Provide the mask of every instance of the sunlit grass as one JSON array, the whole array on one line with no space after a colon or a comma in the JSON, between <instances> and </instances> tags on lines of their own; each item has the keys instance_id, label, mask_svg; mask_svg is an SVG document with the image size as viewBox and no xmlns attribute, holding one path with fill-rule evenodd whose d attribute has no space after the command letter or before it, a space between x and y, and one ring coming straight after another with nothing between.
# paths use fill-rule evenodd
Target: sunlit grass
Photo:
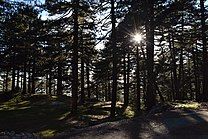
<instances>
[{"instance_id":1,"label":"sunlit grass","mask_svg":"<svg viewBox=\"0 0 208 139\"><path fill-rule=\"evenodd\" d=\"M52 129L48 129L46 130L40 131L38 134L43 137L53 137L57 131Z\"/></svg>"},{"instance_id":2,"label":"sunlit grass","mask_svg":"<svg viewBox=\"0 0 208 139\"><path fill-rule=\"evenodd\" d=\"M72 112L67 112L63 114L57 119L60 120L65 120L63 119L67 118L67 116Z\"/></svg>"},{"instance_id":3,"label":"sunlit grass","mask_svg":"<svg viewBox=\"0 0 208 139\"><path fill-rule=\"evenodd\" d=\"M177 108L188 109L196 109L200 107L202 105L200 103L196 102L189 102L185 103L177 103L173 104L176 105L173 107Z\"/></svg>"},{"instance_id":4,"label":"sunlit grass","mask_svg":"<svg viewBox=\"0 0 208 139\"><path fill-rule=\"evenodd\" d=\"M131 108L133 107L128 106L125 110L123 114L125 117L130 118L135 117L135 111Z\"/></svg>"}]
</instances>

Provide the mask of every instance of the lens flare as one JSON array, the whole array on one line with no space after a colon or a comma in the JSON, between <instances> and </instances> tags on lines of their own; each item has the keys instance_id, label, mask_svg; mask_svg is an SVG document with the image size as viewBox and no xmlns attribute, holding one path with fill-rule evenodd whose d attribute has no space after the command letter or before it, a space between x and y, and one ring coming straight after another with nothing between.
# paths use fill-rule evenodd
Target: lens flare
<instances>
[{"instance_id":1,"label":"lens flare","mask_svg":"<svg viewBox=\"0 0 208 139\"><path fill-rule=\"evenodd\" d=\"M143 38L141 34L137 33L134 35L133 36L133 41L137 42L135 43L140 43L141 42Z\"/></svg>"}]
</instances>

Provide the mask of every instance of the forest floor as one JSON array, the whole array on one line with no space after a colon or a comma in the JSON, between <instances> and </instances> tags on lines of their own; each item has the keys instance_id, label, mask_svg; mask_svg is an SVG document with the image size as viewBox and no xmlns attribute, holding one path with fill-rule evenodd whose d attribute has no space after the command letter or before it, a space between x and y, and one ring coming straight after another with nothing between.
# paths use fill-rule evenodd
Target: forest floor
<instances>
[{"instance_id":1,"label":"forest floor","mask_svg":"<svg viewBox=\"0 0 208 139\"><path fill-rule=\"evenodd\" d=\"M87 103L79 107L77 116L70 116L70 101L68 97L60 97L54 96L50 97L45 95L33 95L35 96L25 98L20 96L18 96L7 102L0 104L0 132L11 131L18 133L26 132L27 133L34 133L39 136L50 138L61 138L84 139L91 138L95 139L124 138L132 138L130 139L139 138L178 138L184 136L188 138L195 138L199 135L203 138L208 138L208 120L207 103L200 104L195 102L183 102L171 103L173 109L166 111L157 111L147 116L134 117L135 113L131 107L123 108L121 103L117 103L117 117L113 119L109 119L110 102L99 102L95 101L90 103Z\"/></svg>"},{"instance_id":2,"label":"forest floor","mask_svg":"<svg viewBox=\"0 0 208 139\"><path fill-rule=\"evenodd\" d=\"M149 116L144 118L138 117L130 119L107 123L102 124L90 127L83 129L74 130L73 132L65 132L65 134L61 134L55 138L60 139L58 138L82 139L208 139L208 111L204 109L199 110L178 109L174 109L176 110L171 110L161 113Z\"/></svg>"},{"instance_id":3,"label":"forest floor","mask_svg":"<svg viewBox=\"0 0 208 139\"><path fill-rule=\"evenodd\" d=\"M135 114L131 107L123 108L121 103L117 103L117 108L118 116L114 119L109 118L110 112L109 114L110 108L110 102L99 102L94 100L89 103L86 103L78 107L78 112L76 116L72 116L70 113L70 98L65 96L60 97L54 96L51 97L46 95L34 95L30 97L24 97L18 96L14 98L9 101L2 103L0 103L0 133L2 132L9 131L7 132L15 131L16 133L20 133L24 132L29 133L34 133L37 135L44 137L51 137L59 133L73 129L78 129L111 121L119 120L134 117Z\"/></svg>"}]
</instances>

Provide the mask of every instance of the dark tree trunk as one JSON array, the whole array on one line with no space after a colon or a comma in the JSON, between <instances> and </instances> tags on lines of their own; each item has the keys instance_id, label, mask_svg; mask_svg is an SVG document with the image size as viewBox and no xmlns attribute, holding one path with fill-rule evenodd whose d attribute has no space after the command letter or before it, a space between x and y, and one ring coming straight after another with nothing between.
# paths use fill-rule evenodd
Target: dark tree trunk
<instances>
[{"instance_id":1,"label":"dark tree trunk","mask_svg":"<svg viewBox=\"0 0 208 139\"><path fill-rule=\"evenodd\" d=\"M26 69L26 60L24 60L24 64L23 75L23 92L21 93L26 94L26 88L27 82Z\"/></svg>"},{"instance_id":2,"label":"dark tree trunk","mask_svg":"<svg viewBox=\"0 0 208 139\"><path fill-rule=\"evenodd\" d=\"M15 71L16 73L15 65L15 61L14 63L15 59L15 52L12 57L12 67L13 65L12 72L12 89L14 92L15 88L15 78L16 74Z\"/></svg>"},{"instance_id":3,"label":"dark tree trunk","mask_svg":"<svg viewBox=\"0 0 208 139\"><path fill-rule=\"evenodd\" d=\"M184 86L183 88L184 84L184 65L183 60L184 62L183 57L184 50L183 52L183 50L185 46L184 45L184 41L183 37L184 39L183 33L184 35L184 16L182 13L182 20L181 29L182 27L181 33L182 31L181 38L181 42L180 51L179 66L179 72L178 81L180 92L179 97L180 101L181 99L183 100L185 96L184 93Z\"/></svg>"},{"instance_id":4,"label":"dark tree trunk","mask_svg":"<svg viewBox=\"0 0 208 139\"><path fill-rule=\"evenodd\" d=\"M49 73L48 86L48 94L51 95L52 95L52 71L50 69Z\"/></svg>"},{"instance_id":5,"label":"dark tree trunk","mask_svg":"<svg viewBox=\"0 0 208 139\"><path fill-rule=\"evenodd\" d=\"M173 89L174 87L173 92L173 98L174 100L178 100L179 98L179 86L177 74L177 70L176 59L176 52L174 44L174 38L173 33L169 31L169 48L171 52L171 59L172 57L171 63L171 67L173 78Z\"/></svg>"},{"instance_id":6,"label":"dark tree trunk","mask_svg":"<svg viewBox=\"0 0 208 139\"><path fill-rule=\"evenodd\" d=\"M111 39L111 43L113 50L113 66L112 79L113 81L112 86L112 90L111 107L110 116L113 117L115 117L116 112L116 108L117 92L117 55L116 50L117 52L116 43L116 29L115 25L116 21L115 10L114 0L111 0L111 16L112 30Z\"/></svg>"},{"instance_id":7,"label":"dark tree trunk","mask_svg":"<svg viewBox=\"0 0 208 139\"><path fill-rule=\"evenodd\" d=\"M111 85L110 80L109 78L108 87L108 100L111 101L111 91L112 93L111 89Z\"/></svg>"},{"instance_id":8,"label":"dark tree trunk","mask_svg":"<svg viewBox=\"0 0 208 139\"><path fill-rule=\"evenodd\" d=\"M183 99L183 69L184 71L183 64L183 49L181 46L180 50L180 54L179 67L179 68L178 83L179 81L178 85L179 83L180 92L178 100L179 98L179 100Z\"/></svg>"},{"instance_id":9,"label":"dark tree trunk","mask_svg":"<svg viewBox=\"0 0 208 139\"><path fill-rule=\"evenodd\" d=\"M108 87L106 82L105 85L105 101L108 101Z\"/></svg>"},{"instance_id":10,"label":"dark tree trunk","mask_svg":"<svg viewBox=\"0 0 208 139\"><path fill-rule=\"evenodd\" d=\"M145 105L146 103L146 95L147 85L146 81L147 83L146 79L147 75L146 74L146 59L145 52L142 46L141 45L141 49L143 57L143 63L142 61L143 71L142 79L143 83L143 91L142 89L143 94L143 98Z\"/></svg>"},{"instance_id":11,"label":"dark tree trunk","mask_svg":"<svg viewBox=\"0 0 208 139\"><path fill-rule=\"evenodd\" d=\"M5 78L3 78L2 82L1 86L2 84L2 92L5 92Z\"/></svg>"},{"instance_id":12,"label":"dark tree trunk","mask_svg":"<svg viewBox=\"0 0 208 139\"><path fill-rule=\"evenodd\" d=\"M194 100L194 92L192 86L192 81L191 68L191 59L190 54L192 53L188 52L188 59L187 63L188 61L187 67L188 65L187 69L188 67L187 74L187 75L189 87L190 91L189 89L190 93L189 92L190 95L190 99L193 100ZM188 94L186 92L185 96L187 100L188 98Z\"/></svg>"},{"instance_id":13,"label":"dark tree trunk","mask_svg":"<svg viewBox=\"0 0 208 139\"><path fill-rule=\"evenodd\" d=\"M141 102L140 101L141 97L140 93L141 95L140 90L140 65L138 64L140 64L139 49L138 47L140 46L137 46L136 57L137 62L136 75L137 84L136 82L136 88L137 94L136 92L137 97L136 101L137 111L140 112L141 108Z\"/></svg>"},{"instance_id":14,"label":"dark tree trunk","mask_svg":"<svg viewBox=\"0 0 208 139\"><path fill-rule=\"evenodd\" d=\"M5 86L5 90L7 93L8 89L8 81L9 71L7 69L6 73L6 77L4 78L6 78L5 83L6 81Z\"/></svg>"},{"instance_id":15,"label":"dark tree trunk","mask_svg":"<svg viewBox=\"0 0 208 139\"><path fill-rule=\"evenodd\" d=\"M34 58L32 68L32 82L31 80L32 84L32 88L31 93L34 94L35 94L35 81L36 67L36 63Z\"/></svg>"},{"instance_id":16,"label":"dark tree trunk","mask_svg":"<svg viewBox=\"0 0 208 139\"><path fill-rule=\"evenodd\" d=\"M63 73L62 68L62 62L59 61L58 66L58 71L57 84L57 95L62 95L62 87L63 89L62 84L62 71Z\"/></svg>"},{"instance_id":17,"label":"dark tree trunk","mask_svg":"<svg viewBox=\"0 0 208 139\"><path fill-rule=\"evenodd\" d=\"M123 70L124 70L123 73L124 71L123 76L124 76L123 79L124 85L123 83L124 87L124 105L125 107L126 97L127 89L126 76L126 54L124 54L124 59L123 63L124 61L123 65L124 63L123 67L124 65Z\"/></svg>"},{"instance_id":18,"label":"dark tree trunk","mask_svg":"<svg viewBox=\"0 0 208 139\"><path fill-rule=\"evenodd\" d=\"M49 89L48 91L49 85L49 79L48 75L49 77L48 73L44 76L46 76L46 89L45 87L46 91L46 94L49 94Z\"/></svg>"},{"instance_id":19,"label":"dark tree trunk","mask_svg":"<svg viewBox=\"0 0 208 139\"><path fill-rule=\"evenodd\" d=\"M127 70L126 73L127 73L126 77L127 75L126 80L126 90L124 94L124 106L127 107L129 103L129 95L130 81L130 54L128 51L127 58Z\"/></svg>"},{"instance_id":20,"label":"dark tree trunk","mask_svg":"<svg viewBox=\"0 0 208 139\"><path fill-rule=\"evenodd\" d=\"M22 91L23 89L23 75L19 76L21 77L20 80L20 87Z\"/></svg>"},{"instance_id":21,"label":"dark tree trunk","mask_svg":"<svg viewBox=\"0 0 208 139\"><path fill-rule=\"evenodd\" d=\"M28 76L28 93L31 94L31 72L30 65L29 63Z\"/></svg>"},{"instance_id":22,"label":"dark tree trunk","mask_svg":"<svg viewBox=\"0 0 208 139\"><path fill-rule=\"evenodd\" d=\"M172 68L171 70L171 74L170 72L171 80L171 95L170 93L171 97L169 100L169 101L173 101L175 98L174 85L173 72Z\"/></svg>"},{"instance_id":23,"label":"dark tree trunk","mask_svg":"<svg viewBox=\"0 0 208 139\"><path fill-rule=\"evenodd\" d=\"M19 80L20 74L19 76L20 72L20 69L18 67L17 72L17 74L16 85L19 90Z\"/></svg>"},{"instance_id":24,"label":"dark tree trunk","mask_svg":"<svg viewBox=\"0 0 208 139\"><path fill-rule=\"evenodd\" d=\"M73 30L73 36L74 38L73 43L73 47L72 64L72 110L72 114L76 114L77 112L77 108L78 92L78 44L79 46L78 41L78 26L79 28L78 19L78 14L79 4L79 0L75 0L73 1L74 5L73 18L74 23Z\"/></svg>"},{"instance_id":25,"label":"dark tree trunk","mask_svg":"<svg viewBox=\"0 0 208 139\"><path fill-rule=\"evenodd\" d=\"M80 103L83 104L85 100L85 93L84 90L85 92L84 88L84 84L85 86L84 82L85 84L84 75L84 58L81 58L81 94Z\"/></svg>"},{"instance_id":26,"label":"dark tree trunk","mask_svg":"<svg viewBox=\"0 0 208 139\"><path fill-rule=\"evenodd\" d=\"M195 95L196 101L200 101L200 93L199 78L199 74L197 73L199 73L198 58L198 53L197 55L198 51L197 44L195 49L195 51L193 47L192 50L193 58L193 62L194 66L193 64L194 68L194 81L195 91Z\"/></svg>"},{"instance_id":27,"label":"dark tree trunk","mask_svg":"<svg viewBox=\"0 0 208 139\"><path fill-rule=\"evenodd\" d=\"M99 99L99 87L98 89L99 84L98 83L95 87L96 92L95 93L97 102Z\"/></svg>"},{"instance_id":28,"label":"dark tree trunk","mask_svg":"<svg viewBox=\"0 0 208 139\"><path fill-rule=\"evenodd\" d=\"M202 67L203 77L203 82L202 80L203 84L202 92L203 96L203 101L208 101L208 59L207 46L206 31L206 26L205 21L206 23L205 11L204 0L200 0L201 17L201 30L202 36L203 52L203 63Z\"/></svg>"},{"instance_id":29,"label":"dark tree trunk","mask_svg":"<svg viewBox=\"0 0 208 139\"><path fill-rule=\"evenodd\" d=\"M90 76L89 78L90 74L89 63L87 60L86 65L86 73L87 87L87 96L89 100L91 98L90 87L90 78L89 80Z\"/></svg>"},{"instance_id":30,"label":"dark tree trunk","mask_svg":"<svg viewBox=\"0 0 208 139\"><path fill-rule=\"evenodd\" d=\"M151 110L154 105L155 107L156 103L156 96L155 92L154 77L155 77L154 74L153 70L154 68L154 1L152 1L148 0L148 4L147 2L148 8L148 18L146 28L147 33L146 34L147 42L146 46L147 56L147 65L146 63L147 69L147 85L146 102L146 106L147 110Z\"/></svg>"}]
</instances>

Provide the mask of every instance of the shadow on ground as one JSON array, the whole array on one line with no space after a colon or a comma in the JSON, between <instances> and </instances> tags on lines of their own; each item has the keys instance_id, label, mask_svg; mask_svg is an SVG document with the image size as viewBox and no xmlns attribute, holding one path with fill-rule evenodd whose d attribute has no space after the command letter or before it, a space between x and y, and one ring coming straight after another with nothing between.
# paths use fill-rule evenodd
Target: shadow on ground
<instances>
[{"instance_id":1,"label":"shadow on ground","mask_svg":"<svg viewBox=\"0 0 208 139\"><path fill-rule=\"evenodd\" d=\"M81 139L91 139L89 138L98 139L135 139L142 138L147 139L174 138L190 138L208 138L208 125L207 121L208 117L208 113L205 111L183 110L173 110L166 112L145 118L135 118L127 120L123 120L115 122L111 122L83 129L75 130L70 133L66 133L62 135L56 137L58 138L62 138Z\"/></svg>"}]
</instances>

